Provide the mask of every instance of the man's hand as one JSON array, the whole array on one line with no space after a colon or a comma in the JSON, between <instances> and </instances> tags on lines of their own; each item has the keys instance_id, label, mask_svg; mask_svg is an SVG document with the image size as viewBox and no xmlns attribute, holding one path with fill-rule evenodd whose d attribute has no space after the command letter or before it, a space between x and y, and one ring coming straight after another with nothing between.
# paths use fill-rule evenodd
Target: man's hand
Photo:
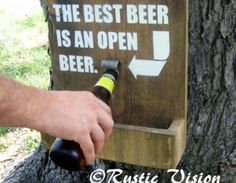
<instances>
[{"instance_id":1,"label":"man's hand","mask_svg":"<svg viewBox=\"0 0 236 183\"><path fill-rule=\"evenodd\" d=\"M91 163L95 159L95 155L101 152L105 140L111 133L113 125L113 121L110 108L105 103L98 99L90 92L80 92L58 91L46 91L22 85L0 76L0 126L26 127L38 130L53 136L62 138L68 140L72 140L79 143L84 154L87 163Z\"/></svg>"},{"instance_id":2,"label":"man's hand","mask_svg":"<svg viewBox=\"0 0 236 183\"><path fill-rule=\"evenodd\" d=\"M101 152L105 139L110 135L113 126L113 122L110 109L105 103L95 97L92 93L88 92L50 92L49 96L45 97L49 99L47 99L44 106L39 108L38 113L34 117L37 125L32 127L49 134L54 136L58 136L61 138L78 142L80 145L86 158L86 162L89 163L95 159L95 155Z\"/></svg>"}]
</instances>

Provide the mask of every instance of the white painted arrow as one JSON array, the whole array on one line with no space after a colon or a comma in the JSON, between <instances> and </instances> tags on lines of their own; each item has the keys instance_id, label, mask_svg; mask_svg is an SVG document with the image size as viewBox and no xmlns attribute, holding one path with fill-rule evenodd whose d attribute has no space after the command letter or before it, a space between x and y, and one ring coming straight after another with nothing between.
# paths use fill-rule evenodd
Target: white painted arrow
<instances>
[{"instance_id":1,"label":"white painted arrow","mask_svg":"<svg viewBox=\"0 0 236 183\"><path fill-rule=\"evenodd\" d=\"M136 59L136 54L133 58L128 66L130 70L136 79L138 75L143 76L159 76L162 70L166 63L170 53L170 45L169 32L167 31L153 31L153 47L154 59L152 60L150 60Z\"/></svg>"},{"instance_id":2,"label":"white painted arrow","mask_svg":"<svg viewBox=\"0 0 236 183\"><path fill-rule=\"evenodd\" d=\"M136 55L135 55L129 65L130 66L128 66L131 71L136 79L138 75L143 76L159 76L160 73L166 63L166 61L147 60L144 60L136 59Z\"/></svg>"},{"instance_id":3,"label":"white painted arrow","mask_svg":"<svg viewBox=\"0 0 236 183\"><path fill-rule=\"evenodd\" d=\"M170 52L170 46L169 31L153 31L153 46L154 60L167 60L169 56Z\"/></svg>"}]
</instances>

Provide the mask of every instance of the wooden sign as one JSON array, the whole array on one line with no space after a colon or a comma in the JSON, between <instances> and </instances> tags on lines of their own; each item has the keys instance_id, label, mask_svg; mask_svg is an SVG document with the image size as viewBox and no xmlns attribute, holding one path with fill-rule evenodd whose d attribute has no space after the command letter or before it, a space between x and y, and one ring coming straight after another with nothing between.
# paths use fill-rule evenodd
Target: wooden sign
<instances>
[{"instance_id":1,"label":"wooden sign","mask_svg":"<svg viewBox=\"0 0 236 183\"><path fill-rule=\"evenodd\" d=\"M111 137L105 146L101 157L107 159L153 167L166 168L175 167L180 159L185 147L186 127L187 65L187 0L170 1L158 0L142 0L138 1L132 0L111 1L111 0L90 1L80 0L47 0L49 15L49 34L54 81L56 90L91 90L96 81L102 75L101 61L109 59L119 60L122 64L119 81L112 99L111 105L116 126Z\"/></svg>"}]
</instances>

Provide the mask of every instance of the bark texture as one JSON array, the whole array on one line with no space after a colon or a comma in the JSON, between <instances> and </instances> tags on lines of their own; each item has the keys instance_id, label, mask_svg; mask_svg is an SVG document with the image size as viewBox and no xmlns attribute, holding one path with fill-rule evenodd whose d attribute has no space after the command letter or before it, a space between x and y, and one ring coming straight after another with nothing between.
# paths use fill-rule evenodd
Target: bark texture
<instances>
[{"instance_id":1,"label":"bark texture","mask_svg":"<svg viewBox=\"0 0 236 183\"><path fill-rule=\"evenodd\" d=\"M235 182L236 166L236 91L236 46L235 39L236 34L235 30L236 14L236 0L198 1L190 1L189 20L189 101L188 124L188 133L187 150L180 166L187 172L196 172L194 173L206 172L209 174L221 174L222 178L225 182Z\"/></svg>"},{"instance_id":2,"label":"bark texture","mask_svg":"<svg viewBox=\"0 0 236 183\"><path fill-rule=\"evenodd\" d=\"M197 0L190 0L189 5L189 74L188 133L187 148L184 156L178 168L183 169L186 173L199 174L202 172L206 175L221 175L221 182L232 183L236 183L236 82L236 45L235 41L236 37L236 0L207 0L203 1ZM159 174L159 182L170 182L169 175L164 171L106 161L97 160L95 164L80 172L75 173L62 170L54 165L48 157L48 152L41 146L35 153L21 164L17 166L13 172L5 179L5 182L24 182L31 183L42 182L47 183L72 182L89 182L89 177L92 171L97 168L109 169L110 168L121 168L127 175L133 175L144 172L150 172L152 175Z\"/></svg>"}]
</instances>

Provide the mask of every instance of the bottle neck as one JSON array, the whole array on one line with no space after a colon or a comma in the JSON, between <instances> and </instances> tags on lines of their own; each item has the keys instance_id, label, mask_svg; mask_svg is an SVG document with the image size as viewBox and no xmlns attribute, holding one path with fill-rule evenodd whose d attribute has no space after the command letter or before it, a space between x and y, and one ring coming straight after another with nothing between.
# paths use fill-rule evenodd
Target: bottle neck
<instances>
[{"instance_id":1,"label":"bottle neck","mask_svg":"<svg viewBox=\"0 0 236 183\"><path fill-rule=\"evenodd\" d=\"M98 81L95 85L96 88L96 86L104 88L111 94L109 95L112 95L115 85L116 81L118 77L118 73L116 71L112 70L107 70L103 75Z\"/></svg>"}]
</instances>

